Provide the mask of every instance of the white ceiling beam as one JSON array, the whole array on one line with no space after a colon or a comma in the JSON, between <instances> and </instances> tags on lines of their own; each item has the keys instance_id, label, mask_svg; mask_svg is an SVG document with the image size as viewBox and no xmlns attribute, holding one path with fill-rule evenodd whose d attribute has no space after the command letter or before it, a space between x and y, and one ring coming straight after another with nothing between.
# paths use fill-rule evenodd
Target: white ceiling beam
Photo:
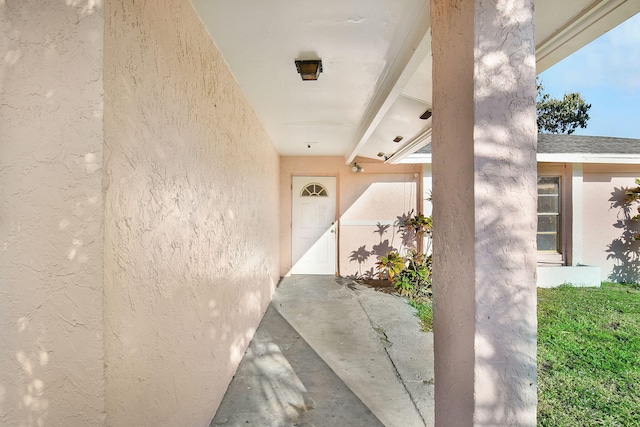
<instances>
[{"instance_id":1,"label":"white ceiling beam","mask_svg":"<svg viewBox=\"0 0 640 427\"><path fill-rule=\"evenodd\" d=\"M597 0L594 1L545 39L536 44L536 62L537 72L540 73L581 48L640 11L640 0Z\"/></svg>"},{"instance_id":2,"label":"white ceiling beam","mask_svg":"<svg viewBox=\"0 0 640 427\"><path fill-rule=\"evenodd\" d=\"M413 153L417 150L425 146L431 142L432 129L433 128L429 127L418 135L412 140L406 144L385 161L385 163L396 164L400 162L405 158Z\"/></svg>"},{"instance_id":3,"label":"white ceiling beam","mask_svg":"<svg viewBox=\"0 0 640 427\"><path fill-rule=\"evenodd\" d=\"M354 139L345 155L345 164L350 164L357 155L360 149L367 141L380 123L420 64L430 50L431 39L428 34L430 14L430 1L425 1L420 12L411 24L412 28L407 37L396 51L398 53L380 78L372 101L367 108Z\"/></svg>"}]
</instances>

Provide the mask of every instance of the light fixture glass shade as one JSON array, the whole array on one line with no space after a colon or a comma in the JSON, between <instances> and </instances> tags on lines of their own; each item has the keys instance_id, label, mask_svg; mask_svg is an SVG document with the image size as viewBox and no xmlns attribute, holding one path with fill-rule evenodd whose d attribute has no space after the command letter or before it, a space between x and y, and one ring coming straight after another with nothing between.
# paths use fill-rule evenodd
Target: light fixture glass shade
<instances>
[{"instance_id":1,"label":"light fixture glass shade","mask_svg":"<svg viewBox=\"0 0 640 427\"><path fill-rule=\"evenodd\" d=\"M295 63L297 71L301 76L302 80L318 80L319 74L323 71L321 60L296 60Z\"/></svg>"}]
</instances>

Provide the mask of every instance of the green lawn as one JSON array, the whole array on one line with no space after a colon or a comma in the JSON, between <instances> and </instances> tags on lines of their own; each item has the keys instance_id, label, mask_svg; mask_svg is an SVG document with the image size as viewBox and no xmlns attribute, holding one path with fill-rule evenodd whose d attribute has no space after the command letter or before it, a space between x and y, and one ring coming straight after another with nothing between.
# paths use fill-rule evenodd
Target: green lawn
<instances>
[{"instance_id":1,"label":"green lawn","mask_svg":"<svg viewBox=\"0 0 640 427\"><path fill-rule=\"evenodd\" d=\"M640 287L611 284L603 284L602 288L577 288L566 286L553 289L538 289L538 425L551 427L604 426L640 427ZM417 310L424 330L432 330L432 303L410 301Z\"/></svg>"},{"instance_id":2,"label":"green lawn","mask_svg":"<svg viewBox=\"0 0 640 427\"><path fill-rule=\"evenodd\" d=\"M538 426L640 426L640 288L606 283L602 288L582 288L564 287L538 290Z\"/></svg>"},{"instance_id":3,"label":"green lawn","mask_svg":"<svg viewBox=\"0 0 640 427\"><path fill-rule=\"evenodd\" d=\"M421 327L424 332L432 332L433 328L433 319L432 302L425 300L421 301L409 299L409 304L417 310L416 314L420 320Z\"/></svg>"}]
</instances>

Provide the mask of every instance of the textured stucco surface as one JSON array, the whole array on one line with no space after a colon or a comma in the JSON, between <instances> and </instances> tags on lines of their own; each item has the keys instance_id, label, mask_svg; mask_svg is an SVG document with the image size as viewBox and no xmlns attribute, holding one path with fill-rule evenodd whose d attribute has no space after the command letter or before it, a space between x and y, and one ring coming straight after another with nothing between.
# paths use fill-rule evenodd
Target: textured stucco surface
<instances>
[{"instance_id":1,"label":"textured stucco surface","mask_svg":"<svg viewBox=\"0 0 640 427\"><path fill-rule=\"evenodd\" d=\"M365 168L365 172L353 173L348 165L344 165L344 157L310 157L282 156L280 163L280 275L285 277L291 269L291 227L292 199L291 188L292 176L337 176L337 190L336 216L339 220L338 239L338 269L341 276L361 275L373 270L376 260L376 255L367 255L378 245L385 240L399 248L400 237L392 238L392 225L382 235L376 234L377 224L392 224L398 216L412 209L417 211L418 200L421 196L419 183L422 169L421 165L390 165L379 163L357 162ZM366 256L366 260L359 262L354 253L358 251ZM362 246L366 247L359 251Z\"/></svg>"},{"instance_id":2,"label":"textured stucco surface","mask_svg":"<svg viewBox=\"0 0 640 427\"><path fill-rule=\"evenodd\" d=\"M0 426L78 426L103 425L104 413L102 285L103 281L102 230L102 73L103 13L100 2L78 1L73 2L24 0L0 2L0 235L2 247L0 257Z\"/></svg>"},{"instance_id":3,"label":"textured stucco surface","mask_svg":"<svg viewBox=\"0 0 640 427\"><path fill-rule=\"evenodd\" d=\"M432 2L433 63L435 116L432 145L433 156L434 242L434 281L436 285L434 313L436 426L459 426L536 425L536 310L535 266L536 192L535 65L532 1L496 2L489 0L438 0Z\"/></svg>"},{"instance_id":4,"label":"textured stucco surface","mask_svg":"<svg viewBox=\"0 0 640 427\"><path fill-rule=\"evenodd\" d=\"M275 289L278 278L278 177L279 157L218 52L187 0L139 1L107 1L105 41L105 354L107 426L203 426L209 423Z\"/></svg>"},{"instance_id":5,"label":"textured stucco surface","mask_svg":"<svg viewBox=\"0 0 640 427\"><path fill-rule=\"evenodd\" d=\"M397 225L398 217L418 210L417 178L413 173L397 174L354 174L353 181L345 187L343 200L351 200L344 208L340 220L340 275L345 276L369 277L377 275L378 271L375 266L378 257L394 249L403 254L415 246L415 239L409 238L403 240Z\"/></svg>"},{"instance_id":6,"label":"textured stucco surface","mask_svg":"<svg viewBox=\"0 0 640 427\"><path fill-rule=\"evenodd\" d=\"M601 280L624 282L640 282L640 265L635 259L634 251L640 251L640 242L630 240L633 233L629 230L640 230L640 226L627 220L638 213L635 204L632 209L625 211L622 201L624 197L624 188L636 187L635 178L640 178L640 165L585 165L583 167L583 209L585 214L583 218L583 264L601 267Z\"/></svg>"}]
</instances>

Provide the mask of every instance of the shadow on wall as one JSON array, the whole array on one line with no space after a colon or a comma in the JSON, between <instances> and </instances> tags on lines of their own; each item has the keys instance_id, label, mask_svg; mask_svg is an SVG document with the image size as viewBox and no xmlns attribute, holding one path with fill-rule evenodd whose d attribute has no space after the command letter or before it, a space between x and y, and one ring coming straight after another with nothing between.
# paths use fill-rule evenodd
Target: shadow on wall
<instances>
[{"instance_id":1,"label":"shadow on wall","mask_svg":"<svg viewBox=\"0 0 640 427\"><path fill-rule=\"evenodd\" d=\"M282 168L293 176L338 176L340 192L337 202L337 267L342 277L359 277L366 273L370 275L374 274L375 257L371 256L373 246L379 245L388 237L388 247L396 246L390 241L392 236L388 234L382 239L376 238L375 234L385 234L385 230L393 226L396 218L399 213L417 209L418 201L417 192L419 188L418 180L419 170L415 165L390 165L371 163L371 167L366 174L356 174L344 165L342 157L329 158L319 165L309 165L307 158L302 157L298 166L295 158L289 158ZM290 265L283 264L283 276L295 269L297 274L303 273L304 268L300 269L299 258L294 253L296 235L287 229L281 243L292 261ZM287 200L282 207L283 211L293 211ZM280 195L287 199L291 199L291 193L284 192ZM290 176L281 176L283 186ZM321 243L318 239L312 246Z\"/></svg>"},{"instance_id":2,"label":"shadow on wall","mask_svg":"<svg viewBox=\"0 0 640 427\"><path fill-rule=\"evenodd\" d=\"M378 222L373 234L379 234L379 243L372 246L371 250L367 249L366 245L361 246L356 250L351 251L349 258L350 262L358 262L358 273L347 277L354 279L373 279L379 274L372 267L362 272L362 265L372 256L376 258L384 256L389 252L395 251L401 253L405 253L411 249L416 249L416 237L415 232L402 226L410 217L410 214L405 213L396 217L396 221L392 225ZM400 249L394 247L396 235L400 241ZM384 236L390 231L391 235L391 242L388 238L383 240Z\"/></svg>"},{"instance_id":3,"label":"shadow on wall","mask_svg":"<svg viewBox=\"0 0 640 427\"><path fill-rule=\"evenodd\" d=\"M0 426L95 425L102 415L102 333L101 246L102 200L101 196L102 72L100 67L103 29L101 1L87 0L44 2L22 0L18 2L0 2L0 81L2 129L0 137L0 234L3 242L0 271Z\"/></svg>"},{"instance_id":4,"label":"shadow on wall","mask_svg":"<svg viewBox=\"0 0 640 427\"><path fill-rule=\"evenodd\" d=\"M621 230L621 236L613 240L608 246L606 251L608 260L613 260L614 264L612 271L608 277L609 280L620 283L640 283L640 241L635 238L640 232L640 222L632 219L634 215L632 215L631 205L626 202L626 196L627 188L614 188L609 201L611 204L610 209L618 209L617 220L612 226Z\"/></svg>"},{"instance_id":5,"label":"shadow on wall","mask_svg":"<svg viewBox=\"0 0 640 427\"><path fill-rule=\"evenodd\" d=\"M104 285L106 409L106 425L206 425L212 417L273 293L278 277L277 214L279 156L189 2L167 0L146 2L108 1L104 77L105 106L104 133L105 160Z\"/></svg>"},{"instance_id":6,"label":"shadow on wall","mask_svg":"<svg viewBox=\"0 0 640 427\"><path fill-rule=\"evenodd\" d=\"M476 263L481 264L482 268L476 269L477 281L475 288L476 314L476 341L482 343L476 350L476 368L485 371L485 379L493 380L476 388L475 392L480 394L477 405L479 419L485 421L485 425L510 425L516 420L525 418L535 405L530 396L535 396L536 382L536 357L535 262L525 262L535 257L535 239L531 238L530 230L535 230L534 224L526 223L527 218L520 213L524 208L535 212L535 204L519 199L495 201L493 195L505 190L501 184L512 179L509 175L515 170L526 171L525 158L513 159L486 156L481 161L486 172L480 175L486 191L475 204L483 207L475 212L477 229L486 231L480 235L476 234ZM495 135L488 135L487 143L496 147L494 152L499 153L500 137L499 132ZM529 184L525 175L517 179L522 188L533 188L535 176ZM447 281L449 286L458 281L454 276Z\"/></svg>"},{"instance_id":7,"label":"shadow on wall","mask_svg":"<svg viewBox=\"0 0 640 427\"><path fill-rule=\"evenodd\" d=\"M445 419L451 425L535 425L536 408L536 216L535 71L527 65L535 63L533 34L525 22L529 18L526 2L521 10L509 10L501 3L483 10L486 34L509 34L509 37L479 37L481 58L475 57L474 82L479 82L474 94L476 104L452 107L453 102L438 104L444 95L443 86L434 88L434 104L443 110L434 113L435 117L445 117L454 112L460 117L474 118L466 123L462 120L447 128L439 123L434 125L432 146L433 158L434 253L434 335L436 379L436 419ZM438 23L434 27L434 81L453 69L435 65L447 55L444 41L437 38ZM452 398L460 409L459 415L445 412ZM507 55L517 39L519 54ZM436 4L439 14L444 12L442 3ZM459 97L467 97L470 89Z\"/></svg>"}]
</instances>

